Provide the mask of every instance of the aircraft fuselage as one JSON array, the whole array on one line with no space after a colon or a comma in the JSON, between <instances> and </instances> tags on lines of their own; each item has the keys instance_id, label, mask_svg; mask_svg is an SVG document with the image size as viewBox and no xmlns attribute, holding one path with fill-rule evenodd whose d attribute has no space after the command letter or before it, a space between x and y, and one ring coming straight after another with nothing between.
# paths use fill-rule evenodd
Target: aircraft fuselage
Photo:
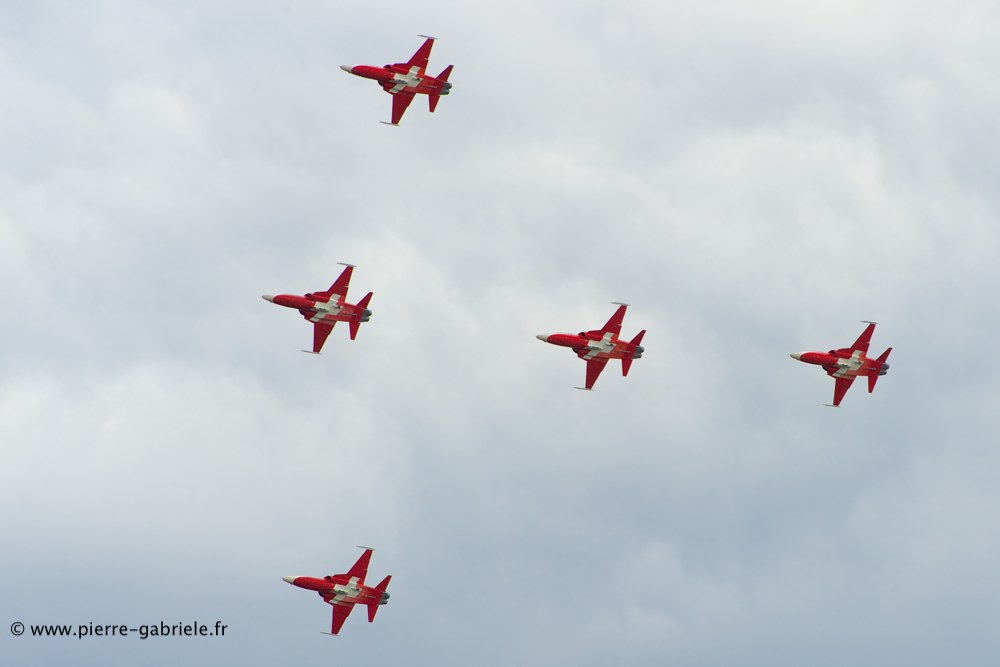
<instances>
[{"instance_id":1,"label":"aircraft fuselage","mask_svg":"<svg viewBox=\"0 0 1000 667\"><path fill-rule=\"evenodd\" d=\"M633 345L608 334L596 332L581 332L577 334L569 334L559 333L535 336L540 340L554 345L572 348L581 358L632 359L641 358L644 348L640 345Z\"/></svg>"},{"instance_id":2,"label":"aircraft fuselage","mask_svg":"<svg viewBox=\"0 0 1000 667\"><path fill-rule=\"evenodd\" d=\"M297 587L315 591L321 595L327 602L371 604L375 602L380 605L388 604L389 593L357 582L356 578L328 577L322 579L302 576L294 577L289 577L283 577L283 580Z\"/></svg>"},{"instance_id":3,"label":"aircraft fuselage","mask_svg":"<svg viewBox=\"0 0 1000 667\"><path fill-rule=\"evenodd\" d=\"M353 66L343 65L341 69L357 76L375 80L380 83L387 92L394 93L404 90L410 93L419 94L448 95L452 86L450 82L441 80L425 73L421 74L419 68L396 65L388 65L381 67L362 65Z\"/></svg>"},{"instance_id":4,"label":"aircraft fuselage","mask_svg":"<svg viewBox=\"0 0 1000 667\"><path fill-rule=\"evenodd\" d=\"M304 296L283 294L274 296L264 295L264 299L272 303L282 306L299 310L305 316L312 321L318 321L328 318L333 318L339 321L344 321L357 319L361 322L368 322L372 313L370 309L364 308L344 302L340 303L332 300L324 301L320 299L312 298L308 295Z\"/></svg>"},{"instance_id":5,"label":"aircraft fuselage","mask_svg":"<svg viewBox=\"0 0 1000 667\"><path fill-rule=\"evenodd\" d=\"M794 359L810 364L822 366L831 377L881 376L886 374L889 368L888 364L869 357L859 352L855 352L852 354L850 350L832 350L828 352L810 352L794 353L790 355Z\"/></svg>"}]
</instances>

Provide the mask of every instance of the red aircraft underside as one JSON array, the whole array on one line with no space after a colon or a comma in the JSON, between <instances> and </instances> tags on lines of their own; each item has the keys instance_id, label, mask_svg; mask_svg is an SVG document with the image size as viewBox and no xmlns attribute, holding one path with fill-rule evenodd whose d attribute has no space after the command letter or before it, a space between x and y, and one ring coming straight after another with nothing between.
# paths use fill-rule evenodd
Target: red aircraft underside
<instances>
[{"instance_id":1,"label":"red aircraft underside","mask_svg":"<svg viewBox=\"0 0 1000 667\"><path fill-rule=\"evenodd\" d=\"M340 66L344 71L365 78L376 80L393 98L391 124L397 125L416 94L428 94L429 110L434 113L441 95L449 95L452 85L448 80L454 66L449 65L436 77L427 74L426 70L434 39L429 36L408 62L386 65L382 67L364 65L352 66L346 65Z\"/></svg>"},{"instance_id":2,"label":"red aircraft underside","mask_svg":"<svg viewBox=\"0 0 1000 667\"><path fill-rule=\"evenodd\" d=\"M594 384L610 359L620 359L622 363L622 375L627 376L633 359L641 358L644 349L640 343L646 331L642 330L632 340L627 342L619 339L623 319L628 305L619 303L619 307L602 329L570 334L542 334L535 336L544 342L573 349L579 357L587 362L585 389L591 390Z\"/></svg>"},{"instance_id":3,"label":"red aircraft underside","mask_svg":"<svg viewBox=\"0 0 1000 667\"><path fill-rule=\"evenodd\" d=\"M356 304L351 304L345 301L354 266L347 265L342 273L328 290L300 295L262 295L264 299L275 304L299 310L303 317L314 325L313 346L312 353L319 354L336 322L348 322L351 341L356 339L360 324L369 321L372 312L367 308L373 294L371 291Z\"/></svg>"},{"instance_id":4,"label":"red aircraft underside","mask_svg":"<svg viewBox=\"0 0 1000 667\"><path fill-rule=\"evenodd\" d=\"M872 394L878 378L888 372L889 366L886 361L892 349L891 347L876 359L866 356L876 323L870 322L866 328L851 347L838 349L827 352L812 352L792 353L790 357L804 362L821 366L835 381L833 407L838 407L856 377L864 376L868 378L868 391Z\"/></svg>"},{"instance_id":5,"label":"red aircraft underside","mask_svg":"<svg viewBox=\"0 0 1000 667\"><path fill-rule=\"evenodd\" d=\"M366 548L363 554L347 573L330 575L323 578L317 578L301 576L287 576L282 579L292 585L317 592L325 602L332 606L332 622L330 634L337 635L356 604L365 604L368 609L368 621L372 622L380 605L386 604L390 596L386 590L392 575L387 576L377 585L373 587L364 584L372 552L372 548Z\"/></svg>"}]
</instances>

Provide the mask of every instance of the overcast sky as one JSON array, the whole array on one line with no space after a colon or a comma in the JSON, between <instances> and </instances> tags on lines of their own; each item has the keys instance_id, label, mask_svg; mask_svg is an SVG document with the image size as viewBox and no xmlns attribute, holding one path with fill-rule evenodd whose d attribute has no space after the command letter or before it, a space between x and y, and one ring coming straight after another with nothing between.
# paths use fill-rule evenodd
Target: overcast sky
<instances>
[{"instance_id":1,"label":"overcast sky","mask_svg":"<svg viewBox=\"0 0 1000 667\"><path fill-rule=\"evenodd\" d=\"M1000 410L996 339L1000 321L999 10L994 2L445 2L4 2L0 3L0 319L1 660L4 664L479 665L991 665L1000 651ZM373 290L372 316L354 342L337 326L320 357L304 354L313 334L297 313L262 302L260 295L326 289L341 270L337 262L355 263L351 301ZM399 128L386 127L392 101L375 83L345 74L338 65L405 62L421 43L418 33L436 35L429 71L455 64L452 93L429 115L425 98L415 99ZM644 354L625 379L612 361L591 393L576 391L586 367L568 350L539 343L534 334L597 328L615 311L611 301L629 302L622 337L647 329ZM280 577L344 572L372 544L371 581L392 573L391 600L371 626L360 608L331 639L329 605ZM787 353L851 345L863 320L878 320L870 352L892 347L891 370L870 396L861 380L832 411L833 380ZM156 623L228 623L224 639L45 639L11 635L10 623Z\"/></svg>"}]
</instances>

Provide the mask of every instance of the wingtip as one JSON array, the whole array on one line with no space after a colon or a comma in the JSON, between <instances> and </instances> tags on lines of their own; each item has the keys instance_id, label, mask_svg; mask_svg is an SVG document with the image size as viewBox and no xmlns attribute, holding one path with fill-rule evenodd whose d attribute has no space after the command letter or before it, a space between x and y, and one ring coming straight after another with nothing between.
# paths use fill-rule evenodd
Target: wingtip
<instances>
[{"instance_id":1,"label":"wingtip","mask_svg":"<svg viewBox=\"0 0 1000 667\"><path fill-rule=\"evenodd\" d=\"M433 36L422 34L418 34L418 37L422 37L423 38L432 40L436 40L437 38Z\"/></svg>"}]
</instances>

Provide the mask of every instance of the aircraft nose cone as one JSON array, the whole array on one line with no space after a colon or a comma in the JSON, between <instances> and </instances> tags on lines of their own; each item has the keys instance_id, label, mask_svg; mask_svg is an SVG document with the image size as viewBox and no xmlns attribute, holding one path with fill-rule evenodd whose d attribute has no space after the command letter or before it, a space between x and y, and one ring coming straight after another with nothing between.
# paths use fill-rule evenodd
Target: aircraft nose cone
<instances>
[{"instance_id":1,"label":"aircraft nose cone","mask_svg":"<svg viewBox=\"0 0 1000 667\"><path fill-rule=\"evenodd\" d=\"M262 295L262 298L267 301L273 303L274 296L272 295Z\"/></svg>"},{"instance_id":2,"label":"aircraft nose cone","mask_svg":"<svg viewBox=\"0 0 1000 667\"><path fill-rule=\"evenodd\" d=\"M548 339L548 335L543 334L539 334L535 336L537 337L536 338L544 342L548 342L547 339Z\"/></svg>"},{"instance_id":3,"label":"aircraft nose cone","mask_svg":"<svg viewBox=\"0 0 1000 667\"><path fill-rule=\"evenodd\" d=\"M354 73L352 71L353 67L348 65L341 65L340 68L346 72L350 73Z\"/></svg>"},{"instance_id":4,"label":"aircraft nose cone","mask_svg":"<svg viewBox=\"0 0 1000 667\"><path fill-rule=\"evenodd\" d=\"M801 360L801 353L790 353L790 357L796 360Z\"/></svg>"},{"instance_id":5,"label":"aircraft nose cone","mask_svg":"<svg viewBox=\"0 0 1000 667\"><path fill-rule=\"evenodd\" d=\"M292 576L284 576L286 577L282 577L283 581L284 581L290 584L294 584L296 577Z\"/></svg>"}]
</instances>

